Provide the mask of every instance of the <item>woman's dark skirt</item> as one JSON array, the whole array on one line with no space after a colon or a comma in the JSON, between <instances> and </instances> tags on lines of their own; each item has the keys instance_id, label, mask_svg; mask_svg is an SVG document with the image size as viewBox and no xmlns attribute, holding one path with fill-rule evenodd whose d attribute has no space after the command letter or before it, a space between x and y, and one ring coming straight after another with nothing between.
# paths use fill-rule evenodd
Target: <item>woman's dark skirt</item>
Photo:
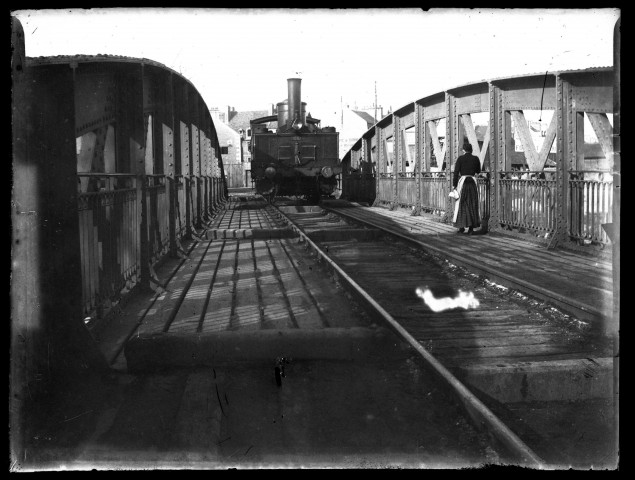
<instances>
[{"instance_id":1,"label":"woman's dark skirt","mask_svg":"<svg viewBox=\"0 0 635 480\"><path fill-rule=\"evenodd\" d=\"M475 228L480 226L480 222L477 186L473 178L466 178L464 181L459 202L460 202L455 226L459 228L471 227Z\"/></svg>"}]
</instances>

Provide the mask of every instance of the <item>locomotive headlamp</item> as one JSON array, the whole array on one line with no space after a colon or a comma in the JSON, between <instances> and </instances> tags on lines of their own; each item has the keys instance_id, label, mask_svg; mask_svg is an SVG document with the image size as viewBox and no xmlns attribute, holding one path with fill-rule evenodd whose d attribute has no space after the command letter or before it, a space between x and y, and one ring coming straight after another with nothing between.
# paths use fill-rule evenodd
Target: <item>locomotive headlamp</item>
<instances>
[{"instance_id":1,"label":"locomotive headlamp","mask_svg":"<svg viewBox=\"0 0 635 480\"><path fill-rule=\"evenodd\" d=\"M275 168L270 166L265 169L265 177L269 178L269 179L273 178L276 174L276 172Z\"/></svg>"},{"instance_id":2,"label":"locomotive headlamp","mask_svg":"<svg viewBox=\"0 0 635 480\"><path fill-rule=\"evenodd\" d=\"M331 167L330 167L327 166L322 168L321 173L325 178L329 178L333 175L333 171Z\"/></svg>"}]
</instances>

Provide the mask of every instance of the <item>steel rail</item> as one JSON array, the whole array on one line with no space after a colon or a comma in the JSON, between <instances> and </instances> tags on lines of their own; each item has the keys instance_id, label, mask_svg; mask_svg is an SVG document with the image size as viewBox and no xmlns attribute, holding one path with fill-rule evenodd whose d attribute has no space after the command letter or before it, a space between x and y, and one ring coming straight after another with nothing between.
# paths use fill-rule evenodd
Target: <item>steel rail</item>
<instances>
[{"instance_id":1,"label":"steel rail","mask_svg":"<svg viewBox=\"0 0 635 480\"><path fill-rule=\"evenodd\" d=\"M477 422L485 426L491 434L514 454L535 468L546 468L546 462L542 459L530 448L439 361L431 354L378 303L314 242L309 237L295 222L279 210L276 206L272 205L277 211L278 216L288 222L291 227L310 248L335 271L344 282L350 288L384 320L393 331L415 349L423 360L451 389L465 407L470 416Z\"/></svg>"}]
</instances>

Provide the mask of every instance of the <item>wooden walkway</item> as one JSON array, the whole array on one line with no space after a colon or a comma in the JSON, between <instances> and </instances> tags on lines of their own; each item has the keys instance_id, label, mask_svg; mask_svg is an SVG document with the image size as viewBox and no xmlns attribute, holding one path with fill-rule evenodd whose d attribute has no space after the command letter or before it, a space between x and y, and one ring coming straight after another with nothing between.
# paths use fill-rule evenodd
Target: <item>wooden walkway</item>
<instances>
[{"instance_id":1,"label":"wooden walkway","mask_svg":"<svg viewBox=\"0 0 635 480\"><path fill-rule=\"evenodd\" d=\"M582 320L597 322L611 320L613 313L613 293L612 262L601 256L593 256L562 249L549 250L543 245L523 239L492 232L470 235L456 233L457 229L451 225L439 222L428 216L412 216L401 210L390 211L379 207L363 207L343 201L326 203L327 208L341 215L366 222L377 227L387 229L409 239L417 242L430 252L442 255L454 263L485 275L493 281L505 286L519 290L533 297L547 301Z\"/></svg>"}]
</instances>

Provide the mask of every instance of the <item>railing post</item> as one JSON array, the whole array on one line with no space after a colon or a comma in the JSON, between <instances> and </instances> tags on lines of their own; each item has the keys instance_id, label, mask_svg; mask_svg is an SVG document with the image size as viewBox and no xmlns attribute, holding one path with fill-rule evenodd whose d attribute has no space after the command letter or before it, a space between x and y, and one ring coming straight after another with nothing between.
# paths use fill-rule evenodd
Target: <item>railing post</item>
<instances>
[{"instance_id":1,"label":"railing post","mask_svg":"<svg viewBox=\"0 0 635 480\"><path fill-rule=\"evenodd\" d=\"M149 250L148 233L147 208L147 188L146 184L147 178L145 173L138 173L135 178L135 185L137 196L137 207L140 219L139 226L139 233L138 256L140 263L140 274L138 286L142 290L146 290L150 288Z\"/></svg>"},{"instance_id":2,"label":"railing post","mask_svg":"<svg viewBox=\"0 0 635 480\"><path fill-rule=\"evenodd\" d=\"M446 181L447 187L447 192L452 191L453 173L454 162L457 157L457 122L455 118L456 106L455 98L451 93L445 92L446 116L446 167L447 177ZM443 223L452 223L453 215L453 202L449 202L446 197L446 207L443 217Z\"/></svg>"},{"instance_id":3,"label":"railing post","mask_svg":"<svg viewBox=\"0 0 635 480\"><path fill-rule=\"evenodd\" d=\"M165 176L166 186L165 190L168 207L168 255L176 258L178 249L176 238L176 196L178 193L176 189L175 178L175 150L174 146L175 116L173 82L173 75L171 72L167 74L167 86L165 90L166 94L165 116L164 120L167 124L163 124L162 129L163 161L163 169Z\"/></svg>"},{"instance_id":4,"label":"railing post","mask_svg":"<svg viewBox=\"0 0 635 480\"><path fill-rule=\"evenodd\" d=\"M198 121L198 115L194 115L194 119L191 125L191 143L192 147L191 164L191 170L190 168L192 183L192 215L193 227L197 230L201 228L200 195L200 183L199 179L200 169L200 157L199 134L199 130L198 126L194 124L194 120ZM194 109L197 114L199 109Z\"/></svg>"},{"instance_id":5,"label":"railing post","mask_svg":"<svg viewBox=\"0 0 635 480\"><path fill-rule=\"evenodd\" d=\"M393 167L392 171L393 175L393 181L391 210L397 207L398 200L398 193L399 183L398 178L402 170L401 165L400 129L401 122L399 117L394 112L392 116L393 136Z\"/></svg>"},{"instance_id":6,"label":"railing post","mask_svg":"<svg viewBox=\"0 0 635 480\"><path fill-rule=\"evenodd\" d=\"M423 151L424 142L422 140L422 124L423 108L420 104L415 102L414 115L415 141L415 160L414 170L416 194L413 215L420 215L422 203L421 198L421 179Z\"/></svg>"},{"instance_id":7,"label":"railing post","mask_svg":"<svg viewBox=\"0 0 635 480\"><path fill-rule=\"evenodd\" d=\"M364 187L365 183L364 180L368 170L368 165L370 165L368 146L365 138L361 137L360 151L361 155L360 162L360 170L359 168L360 176L356 190L357 194L354 198L355 201L367 201L368 196ZM350 200L350 193L352 180L349 174L346 178L346 184L347 182L346 190L344 190L344 185L342 185L342 190L347 192L347 196Z\"/></svg>"},{"instance_id":8,"label":"railing post","mask_svg":"<svg viewBox=\"0 0 635 480\"><path fill-rule=\"evenodd\" d=\"M556 103L557 129L556 182L556 188L557 192L556 203L556 226L553 238L549 245L550 248L554 248L558 243L564 242L567 236L568 226L568 168L566 154L565 150L568 130L567 126L567 122L570 118L567 99L569 89L560 75L556 75L556 91L557 99Z\"/></svg>"},{"instance_id":9,"label":"railing post","mask_svg":"<svg viewBox=\"0 0 635 480\"><path fill-rule=\"evenodd\" d=\"M212 216L211 183L210 166L211 168L210 141L210 136L206 134L204 138L204 164L205 186L205 203L206 217L209 221ZM209 123L212 128L213 128L211 121Z\"/></svg>"},{"instance_id":10,"label":"railing post","mask_svg":"<svg viewBox=\"0 0 635 480\"><path fill-rule=\"evenodd\" d=\"M216 181L216 177L214 175L214 167L213 163L212 164L211 173L211 194L212 212L215 214L217 210L218 206L217 193ZM212 157L212 163L213 162L214 158Z\"/></svg>"},{"instance_id":11,"label":"railing post","mask_svg":"<svg viewBox=\"0 0 635 480\"><path fill-rule=\"evenodd\" d=\"M192 197L191 188L190 149L190 137L189 128L185 123L181 123L180 127L181 133L181 160L184 196L185 208L185 228L184 237L190 239L192 235L192 220L191 201Z\"/></svg>"},{"instance_id":12,"label":"railing post","mask_svg":"<svg viewBox=\"0 0 635 480\"><path fill-rule=\"evenodd\" d=\"M132 164L132 172L136 174L135 179L135 185L137 196L137 209L140 220L139 225L139 233L138 256L140 263L140 273L138 287L142 290L150 289L150 266L148 234L147 195L145 156L146 148L145 121L143 111L144 85L143 87L144 66L140 65L139 78L134 80L134 85L127 87L130 97L130 102L123 107L136 110L132 112L133 122L129 127L130 157Z\"/></svg>"},{"instance_id":13,"label":"railing post","mask_svg":"<svg viewBox=\"0 0 635 480\"><path fill-rule=\"evenodd\" d=\"M490 230L495 230L500 228L500 182L501 160L500 155L502 150L504 129L501 123L504 119L502 112L502 93L498 87L489 82L489 153L488 157L489 163L488 189L489 217L487 224L483 223L481 227Z\"/></svg>"},{"instance_id":14,"label":"railing post","mask_svg":"<svg viewBox=\"0 0 635 480\"><path fill-rule=\"evenodd\" d=\"M373 201L373 206L377 206L380 201L380 182L381 174L385 169L383 151L383 143L381 137L381 131L380 127L376 123L375 128L375 135L374 133L376 144L376 170L375 185L376 195L374 203Z\"/></svg>"}]
</instances>

